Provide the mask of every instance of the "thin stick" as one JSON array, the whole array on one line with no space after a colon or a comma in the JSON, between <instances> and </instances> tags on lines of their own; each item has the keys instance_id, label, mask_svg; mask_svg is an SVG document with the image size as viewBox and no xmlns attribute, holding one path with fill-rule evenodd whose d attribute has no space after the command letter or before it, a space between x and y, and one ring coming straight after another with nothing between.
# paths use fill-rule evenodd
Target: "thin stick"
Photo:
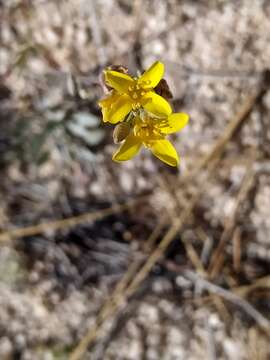
<instances>
[{"instance_id":1,"label":"thin stick","mask_svg":"<svg viewBox=\"0 0 270 360\"><path fill-rule=\"evenodd\" d=\"M179 225L183 224L186 219L190 214L191 211L197 200L196 198L191 204L190 202L188 209L185 211L185 215L174 224L170 229L161 242L153 252L146 262L141 268L136 275L133 280L124 293L117 294L113 299L113 304L112 300L109 308L105 311L101 310L102 317L101 322L106 320L113 315L119 306L123 305L127 298L133 294L141 283L145 278L148 274L151 269L156 262L161 256L168 246L178 231L179 229ZM95 327L90 329L84 337L83 337L78 345L71 354L69 360L80 360L86 351L88 346L93 342L96 337L99 330L100 324L98 323Z\"/></svg>"},{"instance_id":2,"label":"thin stick","mask_svg":"<svg viewBox=\"0 0 270 360\"><path fill-rule=\"evenodd\" d=\"M81 340L78 345L71 354L69 360L77 360L81 358L85 352L88 346L96 339L98 335L103 322L112 316L117 310L120 305L124 303L126 298L124 294L125 289L128 288L129 283L141 267L143 263L143 258L136 258L131 264L122 278L117 285L112 295L103 306L98 316L96 323ZM165 225L168 219L166 213L161 219L157 227L153 231L148 238L145 244L147 250L151 250L154 245L156 240L160 234L164 225Z\"/></svg>"},{"instance_id":3,"label":"thin stick","mask_svg":"<svg viewBox=\"0 0 270 360\"><path fill-rule=\"evenodd\" d=\"M233 136L240 128L243 125L244 119L245 121L252 110L255 104L262 98L265 93L265 90L261 83L260 84L254 94L250 95L245 101L242 105L240 109L232 119L228 125L225 129L222 136L216 141L211 150L193 169L184 176L182 180L186 181L186 177L190 178L196 175L200 170L204 168L215 158L220 156L224 150L225 146Z\"/></svg>"},{"instance_id":4,"label":"thin stick","mask_svg":"<svg viewBox=\"0 0 270 360\"><path fill-rule=\"evenodd\" d=\"M207 182L205 180L204 186L200 186L185 209L182 216L174 221L172 225L160 243L150 256L147 261L137 274L125 292L115 299L115 305L110 308L110 313L102 320L104 321L114 314L117 308L126 301L126 299L134 293L138 287L146 277L154 265L162 256L164 252L177 234L181 229L185 222L189 217L193 210ZM256 102L263 94L262 89L259 89L254 97L253 97L246 102L242 109L227 127L226 136L222 136L220 140L216 144L211 152L203 160L198 166L196 172L208 163L208 175L212 174L213 171L218 162L227 142L228 142L236 130L247 116ZM99 328L91 328L81 340L70 356L69 360L80 360L86 351L88 346L93 342L96 337L97 329ZM219 150L217 154L217 149Z\"/></svg>"},{"instance_id":5,"label":"thin stick","mask_svg":"<svg viewBox=\"0 0 270 360\"><path fill-rule=\"evenodd\" d=\"M70 355L69 360L77 360L81 359L86 351L88 346L89 346L94 342L98 335L102 325L104 321L110 318L116 311L120 305L124 303L124 299L122 294L124 289L126 288L130 280L134 274L138 270L138 266L142 263L137 260L132 263L128 270L120 281L117 285L112 295L104 305L101 310L98 316L95 324L86 334L80 341L78 345L72 352Z\"/></svg>"},{"instance_id":6,"label":"thin stick","mask_svg":"<svg viewBox=\"0 0 270 360\"><path fill-rule=\"evenodd\" d=\"M152 251L156 241L160 235L162 230L166 224L169 224L169 219L167 213L164 213L160 218L158 223L154 229L153 230L148 239L143 246L145 251L147 252Z\"/></svg>"},{"instance_id":7,"label":"thin stick","mask_svg":"<svg viewBox=\"0 0 270 360\"><path fill-rule=\"evenodd\" d=\"M241 266L241 258L242 254L241 249L241 231L239 227L237 227L234 232L232 236L233 252L233 264L234 270L238 273L240 272Z\"/></svg>"},{"instance_id":8,"label":"thin stick","mask_svg":"<svg viewBox=\"0 0 270 360\"><path fill-rule=\"evenodd\" d=\"M177 190L175 184L172 184L169 177L167 173L161 173L158 178L160 186L167 192L171 199L174 204L174 208L168 210L170 214L171 218L177 218L179 213L181 213L182 209L185 208L186 200L184 197L182 191L180 194ZM180 239L184 246L188 257L195 268L205 274L205 269L192 243L180 237Z\"/></svg>"},{"instance_id":9,"label":"thin stick","mask_svg":"<svg viewBox=\"0 0 270 360\"><path fill-rule=\"evenodd\" d=\"M228 290L227 290L208 281L203 278L198 274L189 270L185 270L182 274L191 281L195 283L200 282L201 286L210 292L218 295L222 297L228 301L236 305L247 313L250 317L254 319L262 329L266 331L269 336L270 334L270 321L266 318L259 312L248 302L244 299Z\"/></svg>"},{"instance_id":10,"label":"thin stick","mask_svg":"<svg viewBox=\"0 0 270 360\"><path fill-rule=\"evenodd\" d=\"M230 238L232 234L236 222L237 214L241 205L245 199L253 184L254 178L253 164L254 162L254 156L252 156L250 163L241 185L239 192L237 196L235 205L234 210L230 217L227 221L219 243L217 248L214 252L210 261L209 270L210 278L214 278L219 272L224 262L225 257L224 256L224 248L227 242Z\"/></svg>"},{"instance_id":11,"label":"thin stick","mask_svg":"<svg viewBox=\"0 0 270 360\"><path fill-rule=\"evenodd\" d=\"M93 222L101 219L108 216L121 212L130 208L143 201L149 197L149 195L145 195L129 201L123 204L117 204L105 209L100 210L93 212L88 212L81 215L76 216L61 220L43 223L23 228L12 229L4 232L0 233L0 241L7 241L11 239L20 238L20 237L37 235L43 233L47 231L54 231L71 227L85 223L89 222Z\"/></svg>"},{"instance_id":12,"label":"thin stick","mask_svg":"<svg viewBox=\"0 0 270 360\"><path fill-rule=\"evenodd\" d=\"M200 186L188 204L180 217L174 221L172 225L161 241L144 264L137 273L133 280L123 293L119 293L110 301L108 310L103 313L103 308L101 311L102 316L101 323L96 325L94 328L90 328L86 335L81 340L70 356L69 360L80 360L86 351L88 346L90 346L95 339L101 326L104 321L109 319L117 310L122 305L123 305L128 298L133 295L136 290L144 280L155 264L162 256L165 251L190 216L206 185L207 185L207 177L205 177L203 185ZM211 170L210 174L212 174L218 161L214 161L211 165Z\"/></svg>"},{"instance_id":13,"label":"thin stick","mask_svg":"<svg viewBox=\"0 0 270 360\"><path fill-rule=\"evenodd\" d=\"M248 296L251 292L261 288L270 290L270 275L267 275L267 276L260 278L256 280L251 285L236 287L238 288L233 288L232 291L242 297L248 297Z\"/></svg>"},{"instance_id":14,"label":"thin stick","mask_svg":"<svg viewBox=\"0 0 270 360\"><path fill-rule=\"evenodd\" d=\"M159 244L154 250L146 262L137 273L133 280L123 293L117 293L109 300L108 307L105 311L101 309L100 321L88 331L70 355L69 360L80 360L87 350L87 349L93 342L96 338L103 322L107 320L114 315L118 308L123 305L128 298L133 295L136 290L144 280L155 264L162 256L165 251L190 216L205 187L207 184L207 177L205 177L203 185L200 186L188 204L180 217L174 221L172 225ZM211 170L208 175L212 174L217 163L217 160L212 162L211 166Z\"/></svg>"}]
</instances>

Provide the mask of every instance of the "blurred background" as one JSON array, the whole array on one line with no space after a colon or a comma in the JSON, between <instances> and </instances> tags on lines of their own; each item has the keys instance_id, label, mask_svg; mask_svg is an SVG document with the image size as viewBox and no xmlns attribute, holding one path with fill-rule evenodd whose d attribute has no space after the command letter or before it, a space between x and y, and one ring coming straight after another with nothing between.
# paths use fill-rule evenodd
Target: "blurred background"
<instances>
[{"instance_id":1,"label":"blurred background","mask_svg":"<svg viewBox=\"0 0 270 360\"><path fill-rule=\"evenodd\" d=\"M270 3L266 0L199 0L70 0L66 1L32 0L1 0L0 8L0 252L0 359L46 360L83 359L211 359L269 359L270 313L270 125L269 61L270 57ZM166 65L165 77L173 94L172 105L175 111L187 112L190 116L188 127L171 138L181 156L180 169L172 169L161 163L145 150L132 160L122 164L113 163L111 157L116 148L112 140L112 126L103 124L97 102L103 95L99 76L103 68L112 64L125 65L133 75L147 68L157 59ZM124 301L117 303L110 316L101 318L100 313L103 303L111 304L113 290L126 273L132 288L122 287ZM77 346L89 330L92 337L80 351ZM143 276L136 283L132 282L141 268ZM100 331L94 332L97 323Z\"/></svg>"}]
</instances>

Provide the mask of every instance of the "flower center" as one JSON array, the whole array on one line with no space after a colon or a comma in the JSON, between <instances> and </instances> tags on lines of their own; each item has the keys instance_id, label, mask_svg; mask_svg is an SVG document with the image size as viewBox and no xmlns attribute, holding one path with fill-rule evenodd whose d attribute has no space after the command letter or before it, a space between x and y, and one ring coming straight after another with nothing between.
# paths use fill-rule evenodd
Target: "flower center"
<instances>
[{"instance_id":1,"label":"flower center","mask_svg":"<svg viewBox=\"0 0 270 360\"><path fill-rule=\"evenodd\" d=\"M139 109L142 105L141 101L143 97L146 93L147 92L151 90L151 88L149 88L149 86L151 82L149 80L147 81L142 81L139 84L137 80L135 85L133 85L129 86L128 90L128 94L132 100L132 109L135 110Z\"/></svg>"},{"instance_id":2,"label":"flower center","mask_svg":"<svg viewBox=\"0 0 270 360\"><path fill-rule=\"evenodd\" d=\"M151 141L159 140L164 138L164 136L159 128L159 124L155 119L147 118L141 119L143 118L138 118L136 122L136 124L134 128L134 132L135 136L140 137L147 147L151 145Z\"/></svg>"}]
</instances>

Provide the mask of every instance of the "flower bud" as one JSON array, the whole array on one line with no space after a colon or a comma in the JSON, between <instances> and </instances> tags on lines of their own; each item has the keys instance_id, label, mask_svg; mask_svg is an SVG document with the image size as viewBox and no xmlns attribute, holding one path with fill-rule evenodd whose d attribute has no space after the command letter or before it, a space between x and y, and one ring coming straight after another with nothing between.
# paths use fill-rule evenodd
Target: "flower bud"
<instances>
[{"instance_id":1,"label":"flower bud","mask_svg":"<svg viewBox=\"0 0 270 360\"><path fill-rule=\"evenodd\" d=\"M113 134L113 139L115 144L117 144L121 142L126 139L130 132L131 128L130 124L126 123L127 122L124 122L117 124L114 129Z\"/></svg>"}]
</instances>

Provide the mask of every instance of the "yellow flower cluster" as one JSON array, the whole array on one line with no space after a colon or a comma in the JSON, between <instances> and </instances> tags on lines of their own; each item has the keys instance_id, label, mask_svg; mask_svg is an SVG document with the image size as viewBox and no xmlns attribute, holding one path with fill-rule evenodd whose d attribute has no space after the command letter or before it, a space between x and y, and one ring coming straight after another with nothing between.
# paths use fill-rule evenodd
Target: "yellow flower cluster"
<instances>
[{"instance_id":1,"label":"yellow flower cluster","mask_svg":"<svg viewBox=\"0 0 270 360\"><path fill-rule=\"evenodd\" d=\"M189 118L187 114L183 113L173 113L170 105L165 98L156 93L155 89L163 77L164 73L164 65L160 62L156 62L138 78L134 78L124 73L108 69L104 71L105 81L106 85L112 88L110 95L99 102L102 112L104 122L109 122L113 124L118 124L115 133L122 143L119 148L113 156L113 161L125 161L130 159L138 153L142 145L150 149L153 154L162 161L171 166L177 166L179 162L179 157L174 147L166 136L182 129L187 123Z\"/></svg>"}]
</instances>

